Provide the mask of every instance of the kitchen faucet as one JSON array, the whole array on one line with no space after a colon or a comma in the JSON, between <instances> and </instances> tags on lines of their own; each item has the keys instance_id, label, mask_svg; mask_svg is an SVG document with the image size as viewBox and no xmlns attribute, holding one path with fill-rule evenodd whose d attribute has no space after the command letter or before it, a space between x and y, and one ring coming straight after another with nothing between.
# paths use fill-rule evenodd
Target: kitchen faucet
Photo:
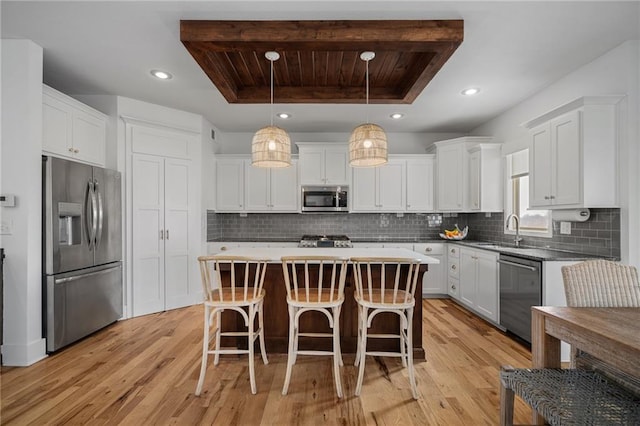
<instances>
[{"instance_id":1,"label":"kitchen faucet","mask_svg":"<svg viewBox=\"0 0 640 426\"><path fill-rule=\"evenodd\" d=\"M506 225L508 229L509 223L512 218L515 220L516 230L516 235L514 241L514 243L515 247L519 247L521 241L523 240L519 233L520 233L520 218L515 214L511 214L507 217L506 221Z\"/></svg>"}]
</instances>

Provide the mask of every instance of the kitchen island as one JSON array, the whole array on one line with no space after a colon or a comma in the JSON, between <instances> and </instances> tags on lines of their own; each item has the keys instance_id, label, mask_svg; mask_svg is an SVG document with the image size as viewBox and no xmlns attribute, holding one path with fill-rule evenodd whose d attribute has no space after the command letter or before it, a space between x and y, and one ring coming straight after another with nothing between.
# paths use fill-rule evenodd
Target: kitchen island
<instances>
[{"instance_id":1,"label":"kitchen island","mask_svg":"<svg viewBox=\"0 0 640 426\"><path fill-rule=\"evenodd\" d=\"M425 354L422 345L422 303L420 303L422 290L422 276L427 270L429 264L438 264L439 260L407 249L397 248L326 248L234 247L220 253L226 255L255 257L268 259L270 263L267 268L264 287L266 292L264 307L266 349L268 353L287 353L289 325L286 292L280 259L284 256L303 256L308 255L321 256L368 257L408 257L420 259L421 264L416 293L417 302L415 307L413 323L413 348L415 360L425 360ZM355 353L357 345L357 305L354 298L355 282L350 269L347 274L345 286L345 300L340 317L341 345L342 353ZM307 332L328 333L330 330L326 317L319 312L308 312L300 318L300 329ZM398 315L387 313L381 313L375 318L371 328L371 333L397 333L399 329ZM383 351L398 350L399 342L395 339L370 339L367 346L372 350ZM223 315L222 326L223 330L241 330L244 326L244 322L239 314L230 312ZM300 348L315 350L327 350L331 348L331 339L307 339L300 337ZM242 338L228 337L221 342L221 346L239 346L246 345L246 339Z\"/></svg>"}]
</instances>

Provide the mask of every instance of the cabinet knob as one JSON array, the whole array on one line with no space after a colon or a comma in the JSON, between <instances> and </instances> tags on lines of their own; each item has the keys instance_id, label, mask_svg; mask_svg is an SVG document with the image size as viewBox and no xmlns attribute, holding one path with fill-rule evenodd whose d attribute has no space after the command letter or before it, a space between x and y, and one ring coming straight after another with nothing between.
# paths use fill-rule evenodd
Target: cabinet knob
<instances>
[{"instance_id":1,"label":"cabinet knob","mask_svg":"<svg viewBox=\"0 0 640 426\"><path fill-rule=\"evenodd\" d=\"M411 205L409 204L407 204L407 207L411 207Z\"/></svg>"},{"instance_id":2,"label":"cabinet knob","mask_svg":"<svg viewBox=\"0 0 640 426\"><path fill-rule=\"evenodd\" d=\"M456 265L455 264L451 266L451 269L455 270L456 269Z\"/></svg>"},{"instance_id":3,"label":"cabinet knob","mask_svg":"<svg viewBox=\"0 0 640 426\"><path fill-rule=\"evenodd\" d=\"M68 149L69 152L73 152L75 150L71 147L69 148Z\"/></svg>"},{"instance_id":4,"label":"cabinet knob","mask_svg":"<svg viewBox=\"0 0 640 426\"><path fill-rule=\"evenodd\" d=\"M429 252L433 251L433 248L432 247L428 247L424 250L427 252Z\"/></svg>"},{"instance_id":5,"label":"cabinet knob","mask_svg":"<svg viewBox=\"0 0 640 426\"><path fill-rule=\"evenodd\" d=\"M546 200L549 200L551 198L548 196L544 196L545 201Z\"/></svg>"},{"instance_id":6,"label":"cabinet knob","mask_svg":"<svg viewBox=\"0 0 640 426\"><path fill-rule=\"evenodd\" d=\"M453 249L450 249L450 253L455 253L456 252L455 248L451 248Z\"/></svg>"},{"instance_id":7,"label":"cabinet knob","mask_svg":"<svg viewBox=\"0 0 640 426\"><path fill-rule=\"evenodd\" d=\"M74 149L73 152L75 153L79 153L79 149Z\"/></svg>"},{"instance_id":8,"label":"cabinet knob","mask_svg":"<svg viewBox=\"0 0 640 426\"><path fill-rule=\"evenodd\" d=\"M555 196L551 195L550 198L551 199L555 199Z\"/></svg>"},{"instance_id":9,"label":"cabinet knob","mask_svg":"<svg viewBox=\"0 0 640 426\"><path fill-rule=\"evenodd\" d=\"M227 249L227 247L225 246L223 246L219 249L222 251L226 251Z\"/></svg>"},{"instance_id":10,"label":"cabinet knob","mask_svg":"<svg viewBox=\"0 0 640 426\"><path fill-rule=\"evenodd\" d=\"M453 285L451 286L452 290L455 290L457 288L455 287L457 286Z\"/></svg>"}]
</instances>

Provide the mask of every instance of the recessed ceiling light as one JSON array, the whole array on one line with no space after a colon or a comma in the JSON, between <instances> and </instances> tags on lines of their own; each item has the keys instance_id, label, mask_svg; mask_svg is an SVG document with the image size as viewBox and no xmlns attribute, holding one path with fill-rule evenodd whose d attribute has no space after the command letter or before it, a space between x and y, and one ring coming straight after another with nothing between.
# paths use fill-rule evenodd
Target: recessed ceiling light
<instances>
[{"instance_id":1,"label":"recessed ceiling light","mask_svg":"<svg viewBox=\"0 0 640 426\"><path fill-rule=\"evenodd\" d=\"M400 113L394 113L390 115L391 118L396 120L400 119L404 117L404 114Z\"/></svg>"},{"instance_id":2,"label":"recessed ceiling light","mask_svg":"<svg viewBox=\"0 0 640 426\"><path fill-rule=\"evenodd\" d=\"M291 118L292 115L288 113L282 112L283 113L278 113L277 116L278 118L285 119Z\"/></svg>"},{"instance_id":3,"label":"recessed ceiling light","mask_svg":"<svg viewBox=\"0 0 640 426\"><path fill-rule=\"evenodd\" d=\"M466 96L471 96L476 94L479 93L480 89L478 88L468 88L464 90L461 93Z\"/></svg>"},{"instance_id":4,"label":"recessed ceiling light","mask_svg":"<svg viewBox=\"0 0 640 426\"><path fill-rule=\"evenodd\" d=\"M168 80L172 78L172 76L170 73L160 70L151 70L150 73L155 77L162 80Z\"/></svg>"}]
</instances>

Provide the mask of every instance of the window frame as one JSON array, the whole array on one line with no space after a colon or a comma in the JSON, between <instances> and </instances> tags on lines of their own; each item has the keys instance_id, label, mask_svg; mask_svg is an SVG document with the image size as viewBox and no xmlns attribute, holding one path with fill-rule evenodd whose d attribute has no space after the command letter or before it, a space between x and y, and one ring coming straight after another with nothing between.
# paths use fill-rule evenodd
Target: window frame
<instances>
[{"instance_id":1,"label":"window frame","mask_svg":"<svg viewBox=\"0 0 640 426\"><path fill-rule=\"evenodd\" d=\"M505 235L516 235L515 228L511 230L513 221L506 223L506 218L516 211L520 219L520 206L515 205L516 201L520 199L520 194L522 182L521 177L529 177L528 166L526 172L520 171L516 174L513 173L512 159L514 154L520 151L505 155L505 176L506 180L505 184L504 211L504 215L505 221L503 225L503 231ZM547 226L545 230L540 229L538 230L534 228L520 227L520 235L524 236L548 238L552 238L553 234L553 223L551 214L551 210L539 210L547 212L548 218ZM527 151L528 156L528 148L521 151ZM517 185L514 179L517 179Z\"/></svg>"}]
</instances>

